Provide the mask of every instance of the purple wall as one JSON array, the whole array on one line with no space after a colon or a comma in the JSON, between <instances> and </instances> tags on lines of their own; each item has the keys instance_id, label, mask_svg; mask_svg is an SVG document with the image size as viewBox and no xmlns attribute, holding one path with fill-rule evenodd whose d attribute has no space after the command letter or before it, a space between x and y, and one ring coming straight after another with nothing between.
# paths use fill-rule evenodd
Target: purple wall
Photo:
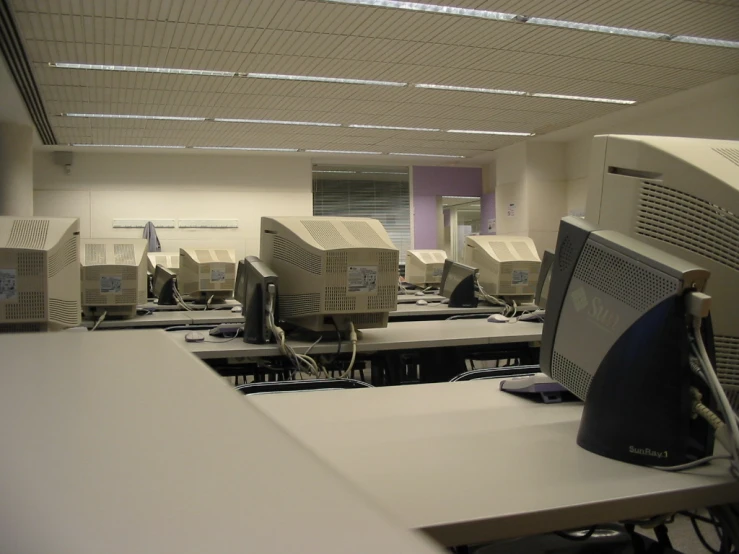
<instances>
[{"instance_id":1,"label":"purple wall","mask_svg":"<svg viewBox=\"0 0 739 554\"><path fill-rule=\"evenodd\" d=\"M482 196L482 168L413 166L414 247L418 249L436 249L437 229L436 196Z\"/></svg>"},{"instance_id":2,"label":"purple wall","mask_svg":"<svg viewBox=\"0 0 739 554\"><path fill-rule=\"evenodd\" d=\"M488 221L496 218L495 197L495 193L482 194L481 201L481 234L494 234L488 232Z\"/></svg>"}]
</instances>

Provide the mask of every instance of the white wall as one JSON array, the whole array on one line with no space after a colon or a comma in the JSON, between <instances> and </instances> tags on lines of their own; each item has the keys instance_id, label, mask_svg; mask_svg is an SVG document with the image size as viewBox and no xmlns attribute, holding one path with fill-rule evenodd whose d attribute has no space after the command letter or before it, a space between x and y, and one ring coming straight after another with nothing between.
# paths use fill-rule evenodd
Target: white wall
<instances>
[{"instance_id":1,"label":"white wall","mask_svg":"<svg viewBox=\"0 0 739 554\"><path fill-rule=\"evenodd\" d=\"M142 229L112 229L112 219L239 219L239 229L162 229L157 232L164 251L194 246L235 249L238 257L259 254L259 232L261 216L312 215L311 159L285 156L250 156L130 153L75 153L71 175L66 175L62 167L53 164L51 151L36 151L34 157L34 210L36 215L80 217L81 236L94 238L141 237Z\"/></svg>"}]
</instances>

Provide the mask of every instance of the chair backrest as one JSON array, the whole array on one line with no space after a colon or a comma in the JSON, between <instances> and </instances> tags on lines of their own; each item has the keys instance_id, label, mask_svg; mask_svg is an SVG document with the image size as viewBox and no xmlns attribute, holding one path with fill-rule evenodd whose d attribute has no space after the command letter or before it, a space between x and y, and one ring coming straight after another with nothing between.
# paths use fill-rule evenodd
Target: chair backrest
<instances>
[{"instance_id":1,"label":"chair backrest","mask_svg":"<svg viewBox=\"0 0 739 554\"><path fill-rule=\"evenodd\" d=\"M337 378L333 379L314 379L249 383L238 386L234 389L246 395L253 394L278 393L308 391L319 391L343 389L350 389L373 388L370 384L354 379L348 379Z\"/></svg>"},{"instance_id":2,"label":"chair backrest","mask_svg":"<svg viewBox=\"0 0 739 554\"><path fill-rule=\"evenodd\" d=\"M493 379L518 376L535 374L540 372L540 365L523 365L519 366L511 366L500 368L492 368L471 370L453 377L449 382L468 381L478 379Z\"/></svg>"}]
</instances>

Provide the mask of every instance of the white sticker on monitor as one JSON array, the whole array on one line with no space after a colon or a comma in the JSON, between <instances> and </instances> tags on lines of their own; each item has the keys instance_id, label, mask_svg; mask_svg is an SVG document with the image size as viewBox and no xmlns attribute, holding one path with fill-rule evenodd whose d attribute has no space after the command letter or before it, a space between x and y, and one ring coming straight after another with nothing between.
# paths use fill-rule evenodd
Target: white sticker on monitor
<instances>
[{"instance_id":1,"label":"white sticker on monitor","mask_svg":"<svg viewBox=\"0 0 739 554\"><path fill-rule=\"evenodd\" d=\"M101 293L118 294L122 294L122 282L123 280L121 275L101 275L99 280L100 290Z\"/></svg>"},{"instance_id":2,"label":"white sticker on monitor","mask_svg":"<svg viewBox=\"0 0 739 554\"><path fill-rule=\"evenodd\" d=\"M210 273L210 278L211 282L222 282L226 280L226 268L224 264L220 266L211 266Z\"/></svg>"},{"instance_id":3,"label":"white sticker on monitor","mask_svg":"<svg viewBox=\"0 0 739 554\"><path fill-rule=\"evenodd\" d=\"M17 300L16 275L16 270L12 269L0 269L0 300Z\"/></svg>"},{"instance_id":4,"label":"white sticker on monitor","mask_svg":"<svg viewBox=\"0 0 739 554\"><path fill-rule=\"evenodd\" d=\"M515 270L515 268L512 272L512 285L516 286L517 285L521 285L525 286L529 284L529 270Z\"/></svg>"},{"instance_id":5,"label":"white sticker on monitor","mask_svg":"<svg viewBox=\"0 0 739 554\"><path fill-rule=\"evenodd\" d=\"M349 266L347 271L348 283L348 293L369 293L377 291L378 266Z\"/></svg>"}]
</instances>

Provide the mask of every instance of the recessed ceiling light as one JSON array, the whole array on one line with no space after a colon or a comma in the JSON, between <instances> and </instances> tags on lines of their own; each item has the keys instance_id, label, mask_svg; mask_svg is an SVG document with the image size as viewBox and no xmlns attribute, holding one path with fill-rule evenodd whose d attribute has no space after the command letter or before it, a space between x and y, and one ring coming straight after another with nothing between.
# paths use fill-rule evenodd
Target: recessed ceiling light
<instances>
[{"instance_id":1,"label":"recessed ceiling light","mask_svg":"<svg viewBox=\"0 0 739 554\"><path fill-rule=\"evenodd\" d=\"M542 93L532 93L531 96L535 97L559 99L595 102L604 103L622 104L627 105L635 104L636 100L630 100L616 99L592 97L569 95Z\"/></svg>"},{"instance_id":2,"label":"recessed ceiling light","mask_svg":"<svg viewBox=\"0 0 739 554\"><path fill-rule=\"evenodd\" d=\"M415 84L415 88L422 88L440 90L470 92L487 93L492 94L513 95L524 96L528 93L524 91L520 91L500 89L496 89L473 87L446 85L428 84Z\"/></svg>"},{"instance_id":3,"label":"recessed ceiling light","mask_svg":"<svg viewBox=\"0 0 739 554\"><path fill-rule=\"evenodd\" d=\"M457 155L430 154L426 153L404 153L392 152L388 155L405 156L416 156L429 157L452 158L465 158L465 156Z\"/></svg>"},{"instance_id":4,"label":"recessed ceiling light","mask_svg":"<svg viewBox=\"0 0 739 554\"><path fill-rule=\"evenodd\" d=\"M351 124L347 127L355 128L370 129L391 130L414 131L418 131L437 132L441 129L431 128L418 128L412 127L390 126L371 125L355 124Z\"/></svg>"},{"instance_id":5,"label":"recessed ceiling light","mask_svg":"<svg viewBox=\"0 0 739 554\"><path fill-rule=\"evenodd\" d=\"M475 130L449 130L446 132L453 133L476 134L492 135L509 136L534 136L534 133L522 132L491 131Z\"/></svg>"},{"instance_id":6,"label":"recessed ceiling light","mask_svg":"<svg viewBox=\"0 0 739 554\"><path fill-rule=\"evenodd\" d=\"M339 174L354 174L358 173L356 171L346 170L314 170L311 172L316 173L320 173Z\"/></svg>"},{"instance_id":7,"label":"recessed ceiling light","mask_svg":"<svg viewBox=\"0 0 739 554\"><path fill-rule=\"evenodd\" d=\"M739 48L739 42L701 37L677 36L661 32L601 25L563 20L537 17L501 12L432 4L426 4L408 1L390 0L323 0L332 3L388 8L476 18L515 23L561 28L629 37L688 43L709 46L735 48Z\"/></svg>"},{"instance_id":8,"label":"recessed ceiling light","mask_svg":"<svg viewBox=\"0 0 739 554\"><path fill-rule=\"evenodd\" d=\"M59 68L68 69L100 70L105 71L132 72L191 75L206 76L214 76L233 77L238 75L234 72L191 69L167 68L139 66L106 65L100 64L87 64L75 63L57 62L55 63L49 63L50 66Z\"/></svg>"},{"instance_id":9,"label":"recessed ceiling light","mask_svg":"<svg viewBox=\"0 0 739 554\"><path fill-rule=\"evenodd\" d=\"M221 146L193 146L193 149L214 150L223 150L246 151L258 151L281 152L298 152L298 148L275 148L245 147Z\"/></svg>"},{"instance_id":10,"label":"recessed ceiling light","mask_svg":"<svg viewBox=\"0 0 739 554\"><path fill-rule=\"evenodd\" d=\"M62 115L67 117L90 118L117 119L155 120L176 121L205 121L205 118L199 117L171 116L144 115L126 114L96 114L74 113L63 113Z\"/></svg>"},{"instance_id":11,"label":"recessed ceiling light","mask_svg":"<svg viewBox=\"0 0 739 554\"><path fill-rule=\"evenodd\" d=\"M181 145L152 145L130 144L92 144L74 143L70 146L81 147L94 147L117 148L148 148L171 149L183 149L187 147Z\"/></svg>"},{"instance_id":12,"label":"recessed ceiling light","mask_svg":"<svg viewBox=\"0 0 739 554\"><path fill-rule=\"evenodd\" d=\"M251 78L270 79L282 80L301 81L320 82L346 84L404 87L408 83L386 81L329 77L296 75L278 74L262 73L247 73L246 76Z\"/></svg>"},{"instance_id":13,"label":"recessed ceiling light","mask_svg":"<svg viewBox=\"0 0 739 554\"><path fill-rule=\"evenodd\" d=\"M305 152L312 153L319 153L342 154L346 154L369 155L377 155L382 154L382 152L370 151L362 151L340 150L322 150L306 149Z\"/></svg>"},{"instance_id":14,"label":"recessed ceiling light","mask_svg":"<svg viewBox=\"0 0 739 554\"><path fill-rule=\"evenodd\" d=\"M267 124L288 125L316 126L329 127L339 127L342 125L338 123L312 122L298 121L271 120L259 119L222 118L214 118L214 121L218 122L237 123Z\"/></svg>"}]
</instances>

